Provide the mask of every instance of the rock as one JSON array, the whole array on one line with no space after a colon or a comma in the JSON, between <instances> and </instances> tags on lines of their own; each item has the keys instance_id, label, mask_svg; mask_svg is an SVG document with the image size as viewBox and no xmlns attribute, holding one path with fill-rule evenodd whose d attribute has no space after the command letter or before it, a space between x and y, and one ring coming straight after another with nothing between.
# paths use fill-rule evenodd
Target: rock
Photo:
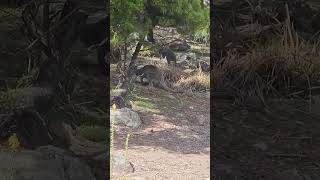
<instances>
[{"instance_id":1,"label":"rock","mask_svg":"<svg viewBox=\"0 0 320 180\"><path fill-rule=\"evenodd\" d=\"M51 180L94 180L96 179L92 173L89 166L84 163L78 159L67 155L62 149L56 148L53 146L45 146L33 151L28 150L24 150L15 154L7 152L0 152L0 162L1 160L0 169L1 179L29 180L44 180L42 179Z\"/></svg>"},{"instance_id":2,"label":"rock","mask_svg":"<svg viewBox=\"0 0 320 180\"><path fill-rule=\"evenodd\" d=\"M133 173L134 172L134 168L132 164L133 163L131 163L127 160L125 159L124 155L120 154L114 154L112 158L113 162L112 166L113 168L113 172L117 174L129 173Z\"/></svg>"},{"instance_id":3,"label":"rock","mask_svg":"<svg viewBox=\"0 0 320 180\"><path fill-rule=\"evenodd\" d=\"M108 153L104 153L94 157L92 161L90 162L88 162L92 170L95 175L96 179L107 179L105 178L109 176L109 174L107 165L109 164L109 151Z\"/></svg>"},{"instance_id":4,"label":"rock","mask_svg":"<svg viewBox=\"0 0 320 180\"><path fill-rule=\"evenodd\" d=\"M140 126L141 122L139 115L135 112L128 108L124 108L120 109L115 109L117 110L110 109L111 119L113 119L114 117L115 124L125 124L126 126L136 128Z\"/></svg>"}]
</instances>

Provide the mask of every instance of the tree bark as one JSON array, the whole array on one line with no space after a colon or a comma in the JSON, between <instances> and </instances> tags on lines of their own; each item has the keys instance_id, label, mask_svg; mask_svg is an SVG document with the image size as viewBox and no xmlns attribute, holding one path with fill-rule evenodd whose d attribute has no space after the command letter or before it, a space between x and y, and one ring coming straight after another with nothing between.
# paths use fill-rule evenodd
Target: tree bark
<instances>
[{"instance_id":1,"label":"tree bark","mask_svg":"<svg viewBox=\"0 0 320 180\"><path fill-rule=\"evenodd\" d=\"M142 44L142 40L140 40L137 44L134 52L131 59L129 66L127 75L127 79L129 78L130 80L133 74L133 70L135 69L133 69L136 62L136 60L138 56L141 49L143 42Z\"/></svg>"},{"instance_id":2,"label":"tree bark","mask_svg":"<svg viewBox=\"0 0 320 180\"><path fill-rule=\"evenodd\" d=\"M148 41L154 43L155 42L154 37L153 31L153 27L152 27L148 30L147 39Z\"/></svg>"},{"instance_id":3,"label":"tree bark","mask_svg":"<svg viewBox=\"0 0 320 180\"><path fill-rule=\"evenodd\" d=\"M127 94L129 86L129 84L134 73L134 68L136 61L137 58L141 49L143 40L140 40L137 44L134 52L131 58L131 60L127 71L125 80L124 80L120 86L119 91L116 95L115 97L120 97L124 98Z\"/></svg>"},{"instance_id":4,"label":"tree bark","mask_svg":"<svg viewBox=\"0 0 320 180\"><path fill-rule=\"evenodd\" d=\"M106 75L109 73L109 68L108 64L105 60L105 56L107 55L107 47L108 49L107 45L101 45L103 46L99 46L97 49L98 59L99 65L103 74ZM108 60L108 57L107 58Z\"/></svg>"}]
</instances>

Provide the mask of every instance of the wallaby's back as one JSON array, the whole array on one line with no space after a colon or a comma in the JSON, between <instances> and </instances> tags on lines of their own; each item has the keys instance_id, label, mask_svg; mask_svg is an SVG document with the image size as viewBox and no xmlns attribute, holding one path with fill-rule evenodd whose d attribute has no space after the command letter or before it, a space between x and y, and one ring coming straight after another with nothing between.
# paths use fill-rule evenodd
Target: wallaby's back
<instances>
[{"instance_id":1,"label":"wallaby's back","mask_svg":"<svg viewBox=\"0 0 320 180\"><path fill-rule=\"evenodd\" d=\"M141 79L141 83L143 83L143 78L145 78L147 79L149 84L153 86L155 86L154 85L162 88L168 91L177 93L178 92L168 87L165 82L162 72L156 66L152 65L145 65L145 66L141 68L136 70L136 76L139 76Z\"/></svg>"},{"instance_id":2,"label":"wallaby's back","mask_svg":"<svg viewBox=\"0 0 320 180\"><path fill-rule=\"evenodd\" d=\"M145 66L141 68L136 70L136 75L139 76L143 75L144 74L160 75L161 75L161 72L160 71L156 66L152 65L145 65Z\"/></svg>"},{"instance_id":3,"label":"wallaby's back","mask_svg":"<svg viewBox=\"0 0 320 180\"><path fill-rule=\"evenodd\" d=\"M145 65L145 66L141 68L136 70L136 76L139 76L142 84L143 82L143 78L146 78L148 81L148 83L153 85L155 84L159 84L163 77L161 72L156 66L152 65Z\"/></svg>"}]
</instances>

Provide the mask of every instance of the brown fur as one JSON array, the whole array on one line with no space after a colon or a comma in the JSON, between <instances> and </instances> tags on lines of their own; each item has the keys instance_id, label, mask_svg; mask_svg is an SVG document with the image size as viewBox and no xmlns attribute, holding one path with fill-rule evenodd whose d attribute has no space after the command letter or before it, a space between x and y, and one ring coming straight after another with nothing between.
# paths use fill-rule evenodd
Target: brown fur
<instances>
[{"instance_id":1,"label":"brown fur","mask_svg":"<svg viewBox=\"0 0 320 180\"><path fill-rule=\"evenodd\" d=\"M143 78L146 78L148 81L149 85L159 87L170 92L178 93L182 93L183 92L176 91L168 87L166 83L165 82L164 77L162 73L156 66L152 65L145 65L144 67L135 70L136 76L139 76L140 78L141 83L143 83Z\"/></svg>"}]
</instances>

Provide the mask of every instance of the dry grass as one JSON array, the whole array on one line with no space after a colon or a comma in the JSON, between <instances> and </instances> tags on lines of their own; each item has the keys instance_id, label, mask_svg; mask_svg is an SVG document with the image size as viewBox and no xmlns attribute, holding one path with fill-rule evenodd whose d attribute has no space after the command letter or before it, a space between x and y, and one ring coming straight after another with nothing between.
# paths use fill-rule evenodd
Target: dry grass
<instances>
[{"instance_id":1,"label":"dry grass","mask_svg":"<svg viewBox=\"0 0 320 180\"><path fill-rule=\"evenodd\" d=\"M174 87L181 90L188 91L194 91L209 90L210 88L210 74L208 73L203 72L199 69L194 70L191 72L186 73L188 72L183 71L183 69L177 67L171 66L169 66L165 63L161 63L157 65L161 70L164 74L166 80L171 82L173 87Z\"/></svg>"},{"instance_id":2,"label":"dry grass","mask_svg":"<svg viewBox=\"0 0 320 180\"><path fill-rule=\"evenodd\" d=\"M182 69L177 67L171 66L165 63L158 63L157 66L163 73L166 80L173 82L175 82L179 81L182 77L186 76L186 72L185 74Z\"/></svg>"},{"instance_id":3,"label":"dry grass","mask_svg":"<svg viewBox=\"0 0 320 180\"><path fill-rule=\"evenodd\" d=\"M320 59L319 49L320 51L319 43L312 43L302 40L294 30L290 24L291 24L289 19L286 25L284 25L282 37L275 40L273 40L263 45L258 46L253 49L245 56L240 57L238 53L234 51L229 53L224 59L224 63L220 66L214 67L213 72L215 89L231 89L235 96L245 99L248 96L254 94L262 98L266 96L282 96L290 97L299 95L304 97L312 95L312 89L316 89L319 85Z\"/></svg>"},{"instance_id":4,"label":"dry grass","mask_svg":"<svg viewBox=\"0 0 320 180\"><path fill-rule=\"evenodd\" d=\"M175 86L178 86L182 88L183 89L187 89L193 91L198 90L209 90L210 88L210 74L202 72L200 69L194 73L187 77L182 77L176 84L175 82Z\"/></svg>"}]
</instances>

